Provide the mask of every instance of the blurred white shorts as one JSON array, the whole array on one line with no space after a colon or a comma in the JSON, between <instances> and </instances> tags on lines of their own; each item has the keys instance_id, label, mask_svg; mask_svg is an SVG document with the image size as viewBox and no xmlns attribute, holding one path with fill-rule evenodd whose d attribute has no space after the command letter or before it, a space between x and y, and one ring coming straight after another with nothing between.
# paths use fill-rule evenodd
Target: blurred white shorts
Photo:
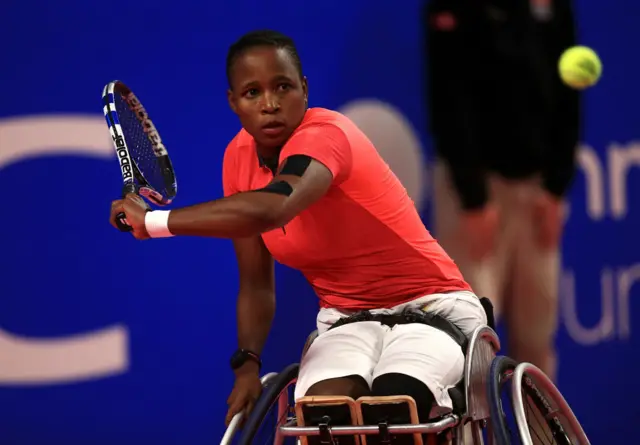
<instances>
[{"instance_id":1,"label":"blurred white shorts","mask_svg":"<svg viewBox=\"0 0 640 445\"><path fill-rule=\"evenodd\" d=\"M362 376L370 386L376 377L389 373L401 373L415 378L426 384L433 394L438 406L449 409L453 406L447 390L456 385L463 377L464 356L461 348L447 333L430 326L417 323L397 325L391 328L378 322L356 322L328 330L338 319L352 314L334 309L322 308L316 318L319 335L312 344L303 358L295 391L295 399L302 397L312 385L323 380L354 375ZM473 293L466 291L429 295L388 309L370 310L374 313L397 314L407 307L423 308L428 312L436 313L455 323L468 337L478 327L487 323L485 312L479 300Z\"/></svg>"}]
</instances>

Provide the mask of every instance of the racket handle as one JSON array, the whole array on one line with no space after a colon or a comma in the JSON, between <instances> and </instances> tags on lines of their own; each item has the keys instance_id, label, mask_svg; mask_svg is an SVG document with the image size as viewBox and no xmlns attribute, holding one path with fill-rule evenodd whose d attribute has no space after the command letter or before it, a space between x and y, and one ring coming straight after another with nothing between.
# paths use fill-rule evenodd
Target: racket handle
<instances>
[{"instance_id":1,"label":"racket handle","mask_svg":"<svg viewBox=\"0 0 640 445\"><path fill-rule=\"evenodd\" d=\"M123 232L129 232L133 230L131 226L125 223L126 216L124 212L120 212L116 217L116 224L119 230ZM137 193L136 185L132 182L131 182L124 185L122 195L124 197L130 193Z\"/></svg>"}]
</instances>

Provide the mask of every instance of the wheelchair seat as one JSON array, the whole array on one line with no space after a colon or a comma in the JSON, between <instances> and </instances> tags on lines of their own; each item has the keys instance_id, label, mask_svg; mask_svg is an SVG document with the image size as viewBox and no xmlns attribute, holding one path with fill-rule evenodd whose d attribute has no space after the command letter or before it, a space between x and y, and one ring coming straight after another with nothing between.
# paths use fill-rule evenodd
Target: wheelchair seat
<instances>
[{"instance_id":1,"label":"wheelchair seat","mask_svg":"<svg viewBox=\"0 0 640 445\"><path fill-rule=\"evenodd\" d=\"M463 415L466 411L466 405L465 388L466 388L464 375L463 377L455 387L449 389L448 392L451 399L453 408L452 412L458 415ZM313 342L319 335L317 330L314 330L308 337L304 345L302 356L303 357ZM432 417L439 417L436 413L435 416L432 410Z\"/></svg>"},{"instance_id":2,"label":"wheelchair seat","mask_svg":"<svg viewBox=\"0 0 640 445\"><path fill-rule=\"evenodd\" d=\"M473 344L470 342L466 351L464 351L465 359L465 371L462 378L456 386L447 390L452 401L453 413L460 416L464 416L467 412L468 397L467 390L467 382L471 375L471 363L467 364L469 354L473 355L475 351L471 350L478 345L478 341L482 338L487 341L495 348L492 354L490 351L487 357L486 353L483 361L488 360L487 367L500 348L499 341L495 332L495 321L492 302L487 297L479 297L480 302L485 312L487 320L487 325L479 331L477 330L472 337ZM309 334L305 343L301 357L305 357L304 356L313 342L320 335L316 329ZM440 418L443 413L438 412L437 406L433 407L431 418ZM474 335L477 333L482 335Z\"/></svg>"}]
</instances>

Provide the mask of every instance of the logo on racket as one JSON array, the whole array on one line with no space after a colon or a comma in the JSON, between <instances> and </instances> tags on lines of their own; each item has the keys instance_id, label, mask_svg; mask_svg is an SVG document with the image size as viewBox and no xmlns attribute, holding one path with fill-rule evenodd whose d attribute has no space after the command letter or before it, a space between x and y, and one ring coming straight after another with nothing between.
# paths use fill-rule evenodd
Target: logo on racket
<instances>
[{"instance_id":1,"label":"logo on racket","mask_svg":"<svg viewBox=\"0 0 640 445\"><path fill-rule=\"evenodd\" d=\"M123 137L120 135L113 135L112 137L113 141L116 146L116 150L119 160L122 173L123 179L129 179L133 177L132 171L131 162L129 158L128 153Z\"/></svg>"},{"instance_id":2,"label":"logo on racket","mask_svg":"<svg viewBox=\"0 0 640 445\"><path fill-rule=\"evenodd\" d=\"M154 153L158 157L168 155L167 151L156 128L145 109L137 98L133 93L130 93L124 98L130 109L135 112L137 117L142 125L144 130L152 144Z\"/></svg>"}]
</instances>

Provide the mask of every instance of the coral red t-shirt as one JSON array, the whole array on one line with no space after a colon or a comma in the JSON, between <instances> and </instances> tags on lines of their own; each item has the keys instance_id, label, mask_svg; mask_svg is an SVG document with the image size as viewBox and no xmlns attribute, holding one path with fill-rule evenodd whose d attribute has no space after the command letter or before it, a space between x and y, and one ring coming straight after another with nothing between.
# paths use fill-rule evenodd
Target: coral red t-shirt
<instances>
[{"instance_id":1,"label":"coral red t-shirt","mask_svg":"<svg viewBox=\"0 0 640 445\"><path fill-rule=\"evenodd\" d=\"M266 246L276 261L301 271L319 296L321 306L343 309L367 309L391 307L428 294L470 289L456 265L426 229L406 190L369 140L352 121L340 113L320 108L308 109L302 123L280 151L279 165L290 155L307 155L326 166L333 174L333 183L326 195L298 215L284 227L261 234ZM223 166L223 184L225 196L264 187L274 178L271 170L260 162L254 140L245 130L241 130L226 148Z\"/></svg>"}]
</instances>

